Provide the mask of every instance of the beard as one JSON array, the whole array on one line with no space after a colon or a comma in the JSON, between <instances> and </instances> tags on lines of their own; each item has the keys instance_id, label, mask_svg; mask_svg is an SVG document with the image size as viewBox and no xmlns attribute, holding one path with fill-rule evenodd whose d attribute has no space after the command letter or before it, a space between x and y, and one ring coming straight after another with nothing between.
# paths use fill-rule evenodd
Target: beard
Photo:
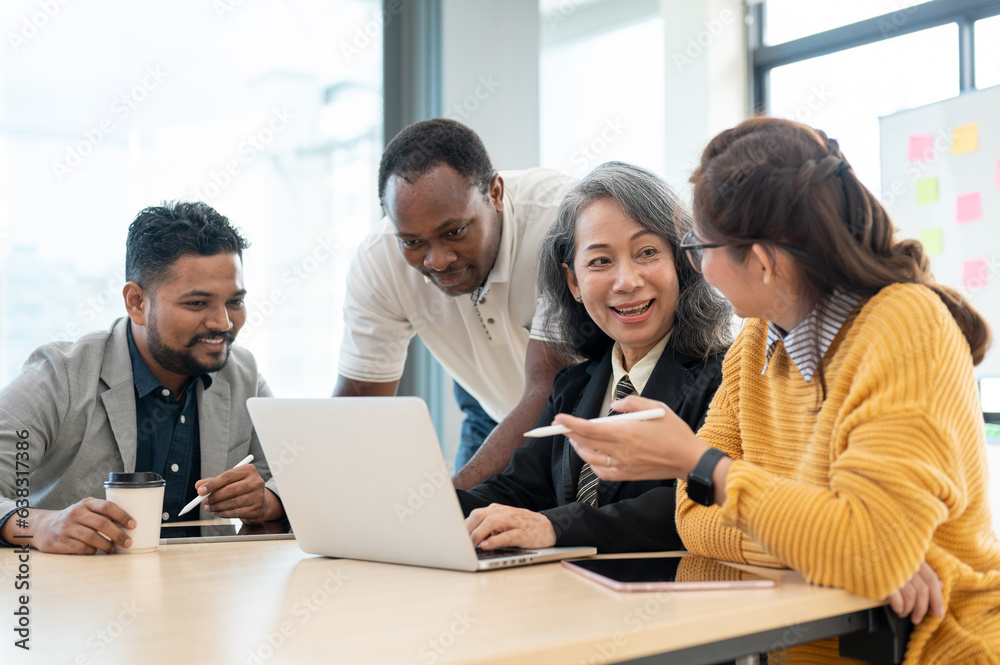
<instances>
[{"instance_id":1,"label":"beard","mask_svg":"<svg viewBox=\"0 0 1000 665\"><path fill-rule=\"evenodd\" d=\"M165 369L176 374L192 376L219 371L227 364L231 350L231 345L236 336L231 332L202 334L192 339L188 344L186 348L194 346L200 338L208 336L215 337L220 337L229 344L225 347L224 357L214 362L205 363L198 360L190 351L174 349L165 344L159 334L155 318L151 316L147 330L147 345L150 352L156 362Z\"/></svg>"}]
</instances>

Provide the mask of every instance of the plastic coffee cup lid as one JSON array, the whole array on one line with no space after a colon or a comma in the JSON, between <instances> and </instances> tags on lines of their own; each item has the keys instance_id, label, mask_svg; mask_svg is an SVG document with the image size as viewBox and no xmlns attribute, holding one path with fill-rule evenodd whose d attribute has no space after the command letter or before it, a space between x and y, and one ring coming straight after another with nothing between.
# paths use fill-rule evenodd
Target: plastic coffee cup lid
<instances>
[{"instance_id":1,"label":"plastic coffee cup lid","mask_svg":"<svg viewBox=\"0 0 1000 665\"><path fill-rule=\"evenodd\" d=\"M114 487L129 488L148 487L165 486L165 481L159 474L152 472L126 473L120 472L111 472L104 483L104 487Z\"/></svg>"}]
</instances>

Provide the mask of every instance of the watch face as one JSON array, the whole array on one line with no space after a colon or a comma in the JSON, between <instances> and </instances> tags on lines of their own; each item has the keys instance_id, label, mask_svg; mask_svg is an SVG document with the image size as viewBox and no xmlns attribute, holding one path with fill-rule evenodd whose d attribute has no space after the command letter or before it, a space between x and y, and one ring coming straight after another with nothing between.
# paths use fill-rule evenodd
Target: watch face
<instances>
[{"instance_id":1,"label":"watch face","mask_svg":"<svg viewBox=\"0 0 1000 665\"><path fill-rule=\"evenodd\" d=\"M689 475L688 481L686 487L689 498L693 501L701 505L710 506L714 501L714 486L710 479L706 484L705 479L696 477Z\"/></svg>"}]
</instances>

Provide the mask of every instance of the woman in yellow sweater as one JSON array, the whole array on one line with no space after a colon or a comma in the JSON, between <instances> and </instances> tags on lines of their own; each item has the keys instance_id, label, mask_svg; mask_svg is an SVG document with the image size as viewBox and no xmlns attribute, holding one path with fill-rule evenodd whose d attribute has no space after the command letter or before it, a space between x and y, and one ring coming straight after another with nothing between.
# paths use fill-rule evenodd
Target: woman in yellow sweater
<instances>
[{"instance_id":1,"label":"woman in yellow sweater","mask_svg":"<svg viewBox=\"0 0 1000 665\"><path fill-rule=\"evenodd\" d=\"M678 485L677 527L687 548L696 554L738 562L789 567L802 572L811 582L841 588L872 599L889 599L894 609L916 622L904 663L1000 663L1000 543L991 526L984 428L973 371L991 343L984 319L957 292L934 282L919 242L895 239L888 213L854 175L836 143L821 132L791 121L755 117L711 140L693 177L695 230L682 244L693 264L748 319L723 363L723 382L697 435L673 413L656 421L597 424L560 414L555 421L570 427L577 451L604 480L687 479ZM785 650L775 661L843 664L834 639ZM633 396L613 406L622 412L649 408L656 403Z\"/></svg>"}]
</instances>

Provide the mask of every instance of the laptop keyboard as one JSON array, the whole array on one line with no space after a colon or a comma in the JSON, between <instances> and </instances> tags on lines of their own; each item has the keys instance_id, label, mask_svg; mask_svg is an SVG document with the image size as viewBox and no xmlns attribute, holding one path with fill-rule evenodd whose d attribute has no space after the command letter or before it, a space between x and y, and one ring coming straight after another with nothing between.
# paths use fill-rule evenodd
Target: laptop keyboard
<instances>
[{"instance_id":1,"label":"laptop keyboard","mask_svg":"<svg viewBox=\"0 0 1000 665\"><path fill-rule=\"evenodd\" d=\"M490 550L483 550L476 547L476 553L479 560L491 559L500 557L520 555L532 555L537 554L537 551L522 548L510 547L503 547Z\"/></svg>"}]
</instances>

